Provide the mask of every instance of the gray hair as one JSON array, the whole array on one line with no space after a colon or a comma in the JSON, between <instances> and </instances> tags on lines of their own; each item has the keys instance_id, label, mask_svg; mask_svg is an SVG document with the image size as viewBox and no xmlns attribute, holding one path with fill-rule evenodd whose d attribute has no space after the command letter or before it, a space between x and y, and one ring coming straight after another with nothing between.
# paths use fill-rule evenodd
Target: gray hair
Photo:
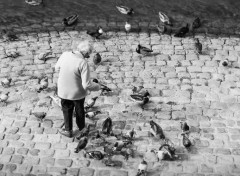
<instances>
[{"instance_id":1,"label":"gray hair","mask_svg":"<svg viewBox=\"0 0 240 176\"><path fill-rule=\"evenodd\" d=\"M89 54L91 53L93 49L92 45L89 41L85 40L86 41L73 41L72 46L73 51L82 53L86 54L84 53L89 53Z\"/></svg>"}]
</instances>

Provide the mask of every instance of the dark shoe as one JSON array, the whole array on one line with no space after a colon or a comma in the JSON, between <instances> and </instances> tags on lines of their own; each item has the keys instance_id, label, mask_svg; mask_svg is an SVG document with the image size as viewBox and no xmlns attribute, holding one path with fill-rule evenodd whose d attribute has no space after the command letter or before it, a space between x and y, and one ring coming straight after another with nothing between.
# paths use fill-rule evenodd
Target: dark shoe
<instances>
[{"instance_id":1,"label":"dark shoe","mask_svg":"<svg viewBox=\"0 0 240 176\"><path fill-rule=\"evenodd\" d=\"M73 131L71 130L72 131L68 131L64 129L59 129L59 131L58 129L59 133L67 137L72 138L73 136Z\"/></svg>"}]
</instances>

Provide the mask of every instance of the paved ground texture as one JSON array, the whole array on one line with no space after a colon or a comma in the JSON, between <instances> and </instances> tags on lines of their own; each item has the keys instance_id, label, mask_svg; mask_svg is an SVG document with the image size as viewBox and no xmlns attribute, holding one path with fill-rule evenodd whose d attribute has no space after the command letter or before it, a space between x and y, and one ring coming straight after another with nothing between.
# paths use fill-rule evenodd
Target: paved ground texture
<instances>
[{"instance_id":1,"label":"paved ground texture","mask_svg":"<svg viewBox=\"0 0 240 176\"><path fill-rule=\"evenodd\" d=\"M1 80L7 77L12 77L12 82L9 88L0 87L1 93L10 92L7 104L1 103L0 114L0 176L17 175L69 175L92 176L132 176L136 175L138 165L143 157L148 163L148 176L240 176L240 122L239 118L240 108L239 100L240 94L239 76L240 54L239 36L196 34L203 46L203 52L200 56L196 52L194 40L191 34L185 38L176 38L170 35L160 35L154 32L133 32L127 35L122 31L104 33L103 38L93 43L95 50L89 61L93 78L97 78L103 83L113 89L112 94L100 96L100 92L92 92L86 99L99 95L94 108L103 111L92 120L87 119L87 123L97 122L97 128L101 128L102 123L108 116L113 119L114 133L127 132L134 127L136 131L135 139L131 147L134 151L134 156L127 161L121 156L114 156L113 160L122 161L122 166L117 168L106 166L100 161L83 157L83 152L73 153L78 141L73 138L67 138L58 134L58 129L61 125L63 118L61 110L48 96L53 94L58 75L53 68L58 58L62 52L70 49L72 39L91 39L86 35L86 31L73 30L63 31L52 30L51 32L18 34L20 41L12 42L5 42L0 40L0 73ZM151 119L161 125L165 134L175 145L180 159L173 161L158 161L150 149L158 149L161 141L149 136L150 127L149 123ZM129 97L133 85L137 86L141 85L152 94L149 103L142 109L138 103L132 101ZM190 139L194 145L189 152L183 147L180 126L180 121L186 121L190 126ZM153 54L149 56L141 56L134 51L139 43L153 49ZM36 90L39 86L39 79L48 76L49 86L48 90L37 93ZM29 115L31 111L38 112L42 111L47 112L46 120L40 123L33 115ZM52 51L52 56L45 63L37 58L38 54L46 51ZM92 57L98 51L104 61L98 66L93 66ZM17 58L5 57L11 51L18 51L21 55ZM229 59L230 67L222 67L221 62L225 59ZM93 149L90 142L86 149ZM103 150L99 147L94 149Z\"/></svg>"}]
</instances>

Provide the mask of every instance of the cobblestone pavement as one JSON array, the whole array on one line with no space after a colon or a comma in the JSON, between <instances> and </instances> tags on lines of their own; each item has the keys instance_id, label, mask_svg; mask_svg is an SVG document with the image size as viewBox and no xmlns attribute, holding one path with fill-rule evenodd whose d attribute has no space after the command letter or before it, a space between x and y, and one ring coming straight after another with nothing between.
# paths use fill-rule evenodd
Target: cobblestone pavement
<instances>
[{"instance_id":1,"label":"cobblestone pavement","mask_svg":"<svg viewBox=\"0 0 240 176\"><path fill-rule=\"evenodd\" d=\"M137 135L132 147L135 153L135 157L125 161L122 156L114 156L113 159L124 162L121 168L106 167L101 161L85 158L82 151L77 154L73 150L78 142L62 136L57 132L63 120L62 111L48 96L53 94L53 89L56 83L58 75L53 68L58 58L63 51L69 50L72 39L91 39L86 35L86 31L70 30L67 31L55 31L40 33L19 34L21 41L11 42L4 42L0 40L0 73L1 80L9 76L13 79L12 84L9 88L0 87L1 92L10 92L6 106L1 102L0 115L0 175L70 175L93 176L130 176L135 175L138 166L143 156L148 163L148 176L235 176L240 175L240 122L239 117L240 109L239 98L240 94L239 75L240 40L238 36L196 35L203 45L203 54L197 55L195 49L194 40L191 35L182 39L167 35L161 35L153 32L129 33L127 36L125 32L108 32L99 40L94 43L95 53L99 52L103 59L102 63L97 67L93 65L91 56L89 63L93 72L91 77L96 78L114 90L110 95L98 97L94 108L104 112L96 116L94 120L99 128L106 117L110 116L113 120L115 133L122 131L125 133L135 127ZM176 161L164 161L158 162L151 149L158 149L160 141L148 136L150 118L159 123L162 127L166 136L176 145L177 154L182 158ZM142 85L151 93L150 102L142 109L139 104L129 99L132 85ZM190 126L190 139L194 145L191 151L187 151L182 144L180 121L187 121ZM135 49L139 42L143 45L152 48L154 52L151 56L143 56L136 53ZM48 76L50 85L48 90L37 94L36 90L39 85L39 77ZM35 117L30 115L30 111L42 111L47 112L46 120L42 122L37 121ZM47 50L52 52L52 57L45 62L37 59L38 54ZM16 58L5 57L9 51L18 51L21 55ZM227 58L231 62L230 67L221 67L221 62ZM92 92L87 99L100 94L100 92ZM93 122L87 119L87 123ZM90 144L86 147L91 149Z\"/></svg>"}]
</instances>

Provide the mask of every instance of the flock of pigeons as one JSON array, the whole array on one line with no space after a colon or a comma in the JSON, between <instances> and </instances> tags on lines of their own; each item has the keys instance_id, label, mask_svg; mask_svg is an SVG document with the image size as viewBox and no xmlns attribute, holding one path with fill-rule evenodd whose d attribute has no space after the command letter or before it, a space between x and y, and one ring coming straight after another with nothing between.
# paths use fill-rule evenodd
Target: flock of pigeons
<instances>
[{"instance_id":1,"label":"flock of pigeons","mask_svg":"<svg viewBox=\"0 0 240 176\"><path fill-rule=\"evenodd\" d=\"M79 141L74 152L78 153L79 151L83 150L85 156L93 159L102 160L106 166L118 166L122 164L118 161L115 161L110 158L114 155L123 155L126 160L130 157L134 157L134 153L132 146L136 137L136 132L134 128L125 134L122 133L118 134L113 134L113 124L112 119L109 117L103 121L101 130L96 130L96 122L91 131L92 125L88 124L75 139ZM163 130L159 124L158 124L152 120L149 123L151 127L149 131L150 135L158 139L163 142L158 149L152 149L151 152L155 153L159 161L164 160L174 160L180 158L175 153L176 150L173 143L165 137ZM148 90L142 91L143 87L133 87L132 92L130 96L133 101L140 102L142 109L149 101L150 95ZM93 120L95 116L102 112L98 110L96 111L91 110L94 106L98 96L90 99L86 102L85 111L86 109L86 118ZM182 143L187 150L190 150L192 143L189 139L189 132L190 128L186 122L181 122L182 136L183 136ZM166 26L173 26L173 25L170 19L166 14L159 12L159 17L162 24L161 26L157 25L157 28L160 33L164 33L166 30ZM146 176L147 173L148 163L143 159L141 163L138 165L137 176ZM38 93L48 89L48 78L45 77L39 80L39 85L37 89ZM63 24L66 26L70 26L76 23L79 15L73 15L63 19ZM87 31L87 34L96 39L100 39L100 37L103 33L103 29L100 25L95 31ZM103 146L104 153L101 151L95 150L89 151L85 150L89 140L99 146ZM19 40L17 36L5 30L2 30L3 38L7 41L14 41ZM124 6L116 6L117 9L123 14L131 16L134 14L134 9ZM189 31L189 23L184 27L180 28L174 36L177 37L184 37ZM143 55L146 55L154 51L139 44L136 49L136 52ZM113 90L101 83L97 79L93 79L92 81L101 85L101 95L106 95ZM32 112L31 110L30 115L34 115L38 120L43 121L48 113L45 112ZM51 57L52 52L47 52L38 54L38 59L46 62L49 57ZM201 26L201 20L197 17L191 24L193 31ZM12 79L10 78L6 78L1 81L1 85L5 88L10 87ZM7 103L9 92L0 94L0 102ZM101 61L101 57L99 53L96 53L93 59L94 64L98 66ZM26 2L31 5L40 5L43 0L26 0ZM49 97L61 107L60 98L55 94ZM201 55L202 45L197 38L196 43L197 52ZM6 57L17 58L20 54L16 52L7 54ZM127 33L131 30L131 24L126 21L125 29ZM113 143L106 140L110 136L116 138L116 141ZM222 63L223 66L228 66L228 61L227 60ZM64 123L60 126L63 127Z\"/></svg>"}]
</instances>

